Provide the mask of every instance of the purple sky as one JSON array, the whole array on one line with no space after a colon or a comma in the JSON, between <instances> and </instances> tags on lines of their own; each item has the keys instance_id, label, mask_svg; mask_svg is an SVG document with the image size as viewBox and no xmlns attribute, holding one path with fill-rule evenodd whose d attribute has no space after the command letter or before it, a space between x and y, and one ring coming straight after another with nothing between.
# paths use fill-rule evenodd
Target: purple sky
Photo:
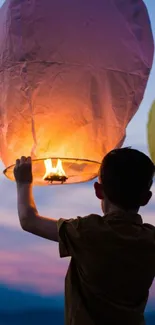
<instances>
[{"instance_id":1,"label":"purple sky","mask_svg":"<svg viewBox=\"0 0 155 325\"><path fill-rule=\"evenodd\" d=\"M34 292L39 292L46 295L51 294L63 293L63 286L64 278L68 263L68 260L59 258L57 245L23 232L20 228L17 216L16 205L16 196L15 183L9 182L2 174L0 177L0 257L1 264L0 271L0 282L9 285L21 288L29 287ZM99 203L95 197L93 189L92 182L82 185L54 188L35 188L35 194L36 202L38 206L40 214L58 218L61 217L75 217L78 215L85 215L94 212L101 213ZM155 96L155 64L154 64L144 100L138 112L130 124L127 131L127 138L125 144L141 149L147 152L147 140L146 129L148 110ZM144 220L155 225L155 197L154 195L149 206L142 210ZM145 0L148 8L152 22L153 31L155 36L155 20L153 19L155 14L155 1L151 0ZM155 283L151 291L149 303L151 307L155 301ZM3 166L0 164L0 170L3 171ZM152 191L155 193L155 186Z\"/></svg>"}]
</instances>

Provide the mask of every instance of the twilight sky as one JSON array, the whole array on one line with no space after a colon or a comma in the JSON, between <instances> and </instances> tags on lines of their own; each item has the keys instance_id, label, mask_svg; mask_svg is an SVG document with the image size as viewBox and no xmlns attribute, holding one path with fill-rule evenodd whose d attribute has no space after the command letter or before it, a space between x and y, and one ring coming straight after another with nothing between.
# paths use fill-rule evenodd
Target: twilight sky
<instances>
[{"instance_id":1,"label":"twilight sky","mask_svg":"<svg viewBox=\"0 0 155 325\"><path fill-rule=\"evenodd\" d=\"M0 270L0 284L4 284L22 289L28 289L33 292L37 292L44 295L63 294L63 285L65 273L67 269L68 260L59 258L57 245L23 232L20 228L17 216L16 205L16 193L15 184L9 181L2 175L0 175L0 261L1 265ZM94 212L101 213L99 203L95 197L93 189L92 183L88 183L83 185L77 185L55 188L36 188L34 192L37 204L40 214L58 218L61 217L75 217L78 215L85 215ZM130 124L127 130L127 138L125 144L135 147L147 152L147 141L146 128L148 112L150 106L155 97L155 61L143 102L138 112ZM151 203L142 211L144 220L155 225L155 196L153 196ZM151 18L153 31L155 37L155 1L151 0L145 0ZM153 308L153 301L155 303L155 282L150 293L149 308ZM4 170L1 163L0 171ZM155 185L152 190L155 194ZM5 1L0 0L0 5Z\"/></svg>"}]
</instances>

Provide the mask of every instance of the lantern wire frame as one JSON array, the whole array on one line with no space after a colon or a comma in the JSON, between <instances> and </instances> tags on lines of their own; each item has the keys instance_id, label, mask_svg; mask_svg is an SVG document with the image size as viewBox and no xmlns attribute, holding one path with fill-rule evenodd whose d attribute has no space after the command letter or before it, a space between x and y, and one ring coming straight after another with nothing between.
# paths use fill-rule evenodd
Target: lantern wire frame
<instances>
[{"instance_id":1,"label":"lantern wire frame","mask_svg":"<svg viewBox=\"0 0 155 325\"><path fill-rule=\"evenodd\" d=\"M60 185L82 183L95 179L98 175L101 163L100 162L86 159L67 158L57 157L47 157L45 158L33 159L32 162L33 184L36 185L42 186L53 185ZM45 166L45 162L48 158L52 160L52 165L56 167L58 160L61 160L62 165L63 169L65 172L66 177L59 177L58 175L54 174L53 173L53 177L44 179L44 177L46 170ZM3 173L9 180L14 181L15 181L14 174L14 170L15 164L13 164L4 169Z\"/></svg>"}]
</instances>

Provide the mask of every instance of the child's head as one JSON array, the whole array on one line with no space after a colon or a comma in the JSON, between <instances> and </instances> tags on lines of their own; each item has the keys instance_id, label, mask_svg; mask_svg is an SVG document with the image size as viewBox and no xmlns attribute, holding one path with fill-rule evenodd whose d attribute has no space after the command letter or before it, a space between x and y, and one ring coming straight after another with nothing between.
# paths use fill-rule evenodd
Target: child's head
<instances>
[{"instance_id":1,"label":"child's head","mask_svg":"<svg viewBox=\"0 0 155 325\"><path fill-rule=\"evenodd\" d=\"M153 182L153 178L155 170L155 166L148 156L137 150L129 148L124 148L113 150L107 154L103 160L101 165L99 177L99 183L95 183L95 187L96 195L102 201L102 205L103 211L107 201L108 203L124 210L138 210L141 206L145 206L149 201L152 195L150 189Z\"/></svg>"}]
</instances>

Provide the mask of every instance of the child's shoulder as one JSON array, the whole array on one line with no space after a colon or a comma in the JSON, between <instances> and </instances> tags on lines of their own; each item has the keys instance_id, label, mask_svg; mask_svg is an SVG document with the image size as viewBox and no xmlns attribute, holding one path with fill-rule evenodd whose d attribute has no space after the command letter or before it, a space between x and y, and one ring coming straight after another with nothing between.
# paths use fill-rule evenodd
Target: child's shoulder
<instances>
[{"instance_id":1,"label":"child's shoulder","mask_svg":"<svg viewBox=\"0 0 155 325\"><path fill-rule=\"evenodd\" d=\"M84 217L83 220L85 225L90 227L93 226L91 227L96 227L97 225L101 225L101 222L102 224L104 219L103 216L93 213L91 214L90 214Z\"/></svg>"},{"instance_id":2,"label":"child's shoulder","mask_svg":"<svg viewBox=\"0 0 155 325\"><path fill-rule=\"evenodd\" d=\"M155 226L152 224L147 223L143 223L143 226L149 230L155 231Z\"/></svg>"}]
</instances>

